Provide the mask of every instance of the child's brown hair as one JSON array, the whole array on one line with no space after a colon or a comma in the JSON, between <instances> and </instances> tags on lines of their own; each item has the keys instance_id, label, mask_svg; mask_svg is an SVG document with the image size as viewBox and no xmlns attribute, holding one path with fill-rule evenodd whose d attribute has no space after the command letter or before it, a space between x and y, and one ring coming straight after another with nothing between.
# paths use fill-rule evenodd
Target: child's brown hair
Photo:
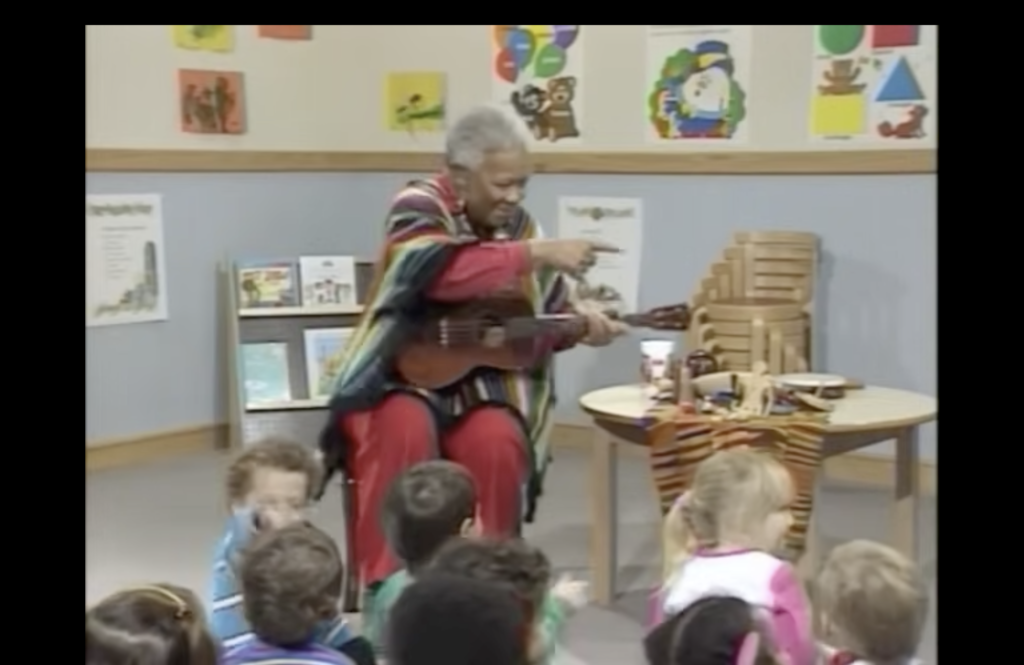
<instances>
[{"instance_id":1,"label":"child's brown hair","mask_svg":"<svg viewBox=\"0 0 1024 665\"><path fill-rule=\"evenodd\" d=\"M853 540L833 549L816 579L813 590L816 610L820 613L827 637L839 642L835 646L854 652L861 658L880 665L905 661L915 655L924 629L929 603L927 586L916 564L896 550L883 544L866 540Z\"/></svg>"},{"instance_id":2,"label":"child's brown hair","mask_svg":"<svg viewBox=\"0 0 1024 665\"><path fill-rule=\"evenodd\" d=\"M218 665L218 646L207 628L201 604L192 592L179 586L161 583L127 589L111 595L86 612L86 665L135 665L142 663L149 665Z\"/></svg>"},{"instance_id":3,"label":"child's brown hair","mask_svg":"<svg viewBox=\"0 0 1024 665\"><path fill-rule=\"evenodd\" d=\"M307 498L311 500L319 489L323 478L323 466L319 457L313 449L290 439L279 437L270 437L248 446L233 460L228 469L226 479L226 489L229 505L235 506L242 502L252 489L252 479L256 469L272 469L286 472L301 473L307 477Z\"/></svg>"},{"instance_id":4,"label":"child's brown hair","mask_svg":"<svg viewBox=\"0 0 1024 665\"><path fill-rule=\"evenodd\" d=\"M477 491L472 477L466 468L450 461L434 460L413 465L397 477L388 488L383 503L382 519L388 543L394 553L412 573L420 571L449 539L460 535L474 521L477 508Z\"/></svg>"},{"instance_id":5,"label":"child's brown hair","mask_svg":"<svg viewBox=\"0 0 1024 665\"><path fill-rule=\"evenodd\" d=\"M255 635L268 643L283 646L300 643L310 638L319 622L336 617L343 584L344 568L337 545L329 535L308 524L300 523L259 533L242 554L240 576L245 615Z\"/></svg>"}]
</instances>

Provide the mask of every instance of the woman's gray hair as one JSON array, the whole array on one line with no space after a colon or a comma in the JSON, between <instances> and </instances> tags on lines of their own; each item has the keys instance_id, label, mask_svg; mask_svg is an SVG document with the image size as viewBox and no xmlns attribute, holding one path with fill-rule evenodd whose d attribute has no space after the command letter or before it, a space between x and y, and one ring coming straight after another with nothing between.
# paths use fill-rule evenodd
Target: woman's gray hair
<instances>
[{"instance_id":1,"label":"woman's gray hair","mask_svg":"<svg viewBox=\"0 0 1024 665\"><path fill-rule=\"evenodd\" d=\"M479 168L488 153L509 150L527 150L527 141L524 123L516 116L497 105L489 104L475 107L464 114L453 123L446 136L445 153L447 166L473 170Z\"/></svg>"}]
</instances>

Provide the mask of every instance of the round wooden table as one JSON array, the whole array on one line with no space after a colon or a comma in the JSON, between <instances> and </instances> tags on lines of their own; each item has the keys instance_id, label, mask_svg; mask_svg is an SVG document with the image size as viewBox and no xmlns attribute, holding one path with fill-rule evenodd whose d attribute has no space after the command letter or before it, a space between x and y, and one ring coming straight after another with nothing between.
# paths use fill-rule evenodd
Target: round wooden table
<instances>
[{"instance_id":1,"label":"round wooden table","mask_svg":"<svg viewBox=\"0 0 1024 665\"><path fill-rule=\"evenodd\" d=\"M866 385L863 389L849 391L844 399L834 401L835 410L831 413L822 452L822 460L890 440L896 440L895 489L892 517L893 541L898 548L913 558L917 557L918 501L920 490L918 436L918 426L937 419L937 401L934 397L907 391ZM617 571L617 532L616 445L621 442L637 445L645 445L645 415L652 405L640 385L623 385L596 390L581 396L580 407L593 419L595 435L593 444L591 501L592 507L591 543L592 593L597 604L609 604L614 600ZM816 565L819 545L815 517L812 513L805 554L801 562L801 569L812 570Z\"/></svg>"}]
</instances>

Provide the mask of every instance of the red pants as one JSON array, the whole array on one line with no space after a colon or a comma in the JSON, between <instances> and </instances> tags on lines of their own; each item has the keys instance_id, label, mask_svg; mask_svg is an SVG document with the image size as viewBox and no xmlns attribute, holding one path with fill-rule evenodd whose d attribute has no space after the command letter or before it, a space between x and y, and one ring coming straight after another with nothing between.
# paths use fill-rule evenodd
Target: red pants
<instances>
[{"instance_id":1,"label":"red pants","mask_svg":"<svg viewBox=\"0 0 1024 665\"><path fill-rule=\"evenodd\" d=\"M357 485L356 504L356 555L361 581L365 585L384 579L400 567L387 546L381 528L380 506L388 486L397 475L413 464L440 456L465 466L474 478L478 494L483 532L488 535L512 535L518 526L523 486L528 460L522 429L511 414L501 407L484 407L473 410L440 438L430 408L421 400L408 394L392 393L373 409L344 416L341 423L350 446L349 467Z\"/></svg>"}]
</instances>

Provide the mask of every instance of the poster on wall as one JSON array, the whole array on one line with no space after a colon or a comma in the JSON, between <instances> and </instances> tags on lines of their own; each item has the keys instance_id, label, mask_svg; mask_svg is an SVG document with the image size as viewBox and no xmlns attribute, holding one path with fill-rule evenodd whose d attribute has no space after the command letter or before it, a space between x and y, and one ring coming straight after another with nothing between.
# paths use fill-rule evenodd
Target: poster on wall
<instances>
[{"instance_id":1,"label":"poster on wall","mask_svg":"<svg viewBox=\"0 0 1024 665\"><path fill-rule=\"evenodd\" d=\"M86 327L133 324L167 320L168 306L161 201L160 195L86 195Z\"/></svg>"},{"instance_id":2,"label":"poster on wall","mask_svg":"<svg viewBox=\"0 0 1024 665\"><path fill-rule=\"evenodd\" d=\"M622 313L638 311L640 272L643 234L642 199L632 198L579 197L562 197L558 204L558 235L562 238L586 238L618 247L618 253L598 253L596 264L589 270L577 287L577 297L599 301L609 309Z\"/></svg>"},{"instance_id":3,"label":"poster on wall","mask_svg":"<svg viewBox=\"0 0 1024 665\"><path fill-rule=\"evenodd\" d=\"M238 135L246 133L246 116L244 74L240 72L186 69L179 69L178 74L178 107L181 131L187 133L212 134L231 134Z\"/></svg>"},{"instance_id":4,"label":"poster on wall","mask_svg":"<svg viewBox=\"0 0 1024 665\"><path fill-rule=\"evenodd\" d=\"M494 99L499 103L507 106L523 119L536 141L546 143L578 143L583 137L583 113L581 108L582 58L581 26L575 25L490 25L492 49L491 65Z\"/></svg>"},{"instance_id":5,"label":"poster on wall","mask_svg":"<svg viewBox=\"0 0 1024 665\"><path fill-rule=\"evenodd\" d=\"M810 134L813 141L845 141L868 142L895 147L934 143L936 127L937 55L937 25L814 25L813 73L810 104Z\"/></svg>"},{"instance_id":6,"label":"poster on wall","mask_svg":"<svg viewBox=\"0 0 1024 665\"><path fill-rule=\"evenodd\" d=\"M658 143L664 142L730 144L748 142L749 88L751 79L752 45L752 25L652 25L647 27L645 109L648 141Z\"/></svg>"},{"instance_id":7,"label":"poster on wall","mask_svg":"<svg viewBox=\"0 0 1024 665\"><path fill-rule=\"evenodd\" d=\"M392 72L387 74L385 82L384 117L384 125L387 130L395 132L403 132L414 138L421 134L442 132L444 127L446 78L444 72Z\"/></svg>"},{"instance_id":8,"label":"poster on wall","mask_svg":"<svg viewBox=\"0 0 1024 665\"><path fill-rule=\"evenodd\" d=\"M234 50L234 25L172 25L172 36L176 47L187 50L196 50L223 53L228 53Z\"/></svg>"}]
</instances>

